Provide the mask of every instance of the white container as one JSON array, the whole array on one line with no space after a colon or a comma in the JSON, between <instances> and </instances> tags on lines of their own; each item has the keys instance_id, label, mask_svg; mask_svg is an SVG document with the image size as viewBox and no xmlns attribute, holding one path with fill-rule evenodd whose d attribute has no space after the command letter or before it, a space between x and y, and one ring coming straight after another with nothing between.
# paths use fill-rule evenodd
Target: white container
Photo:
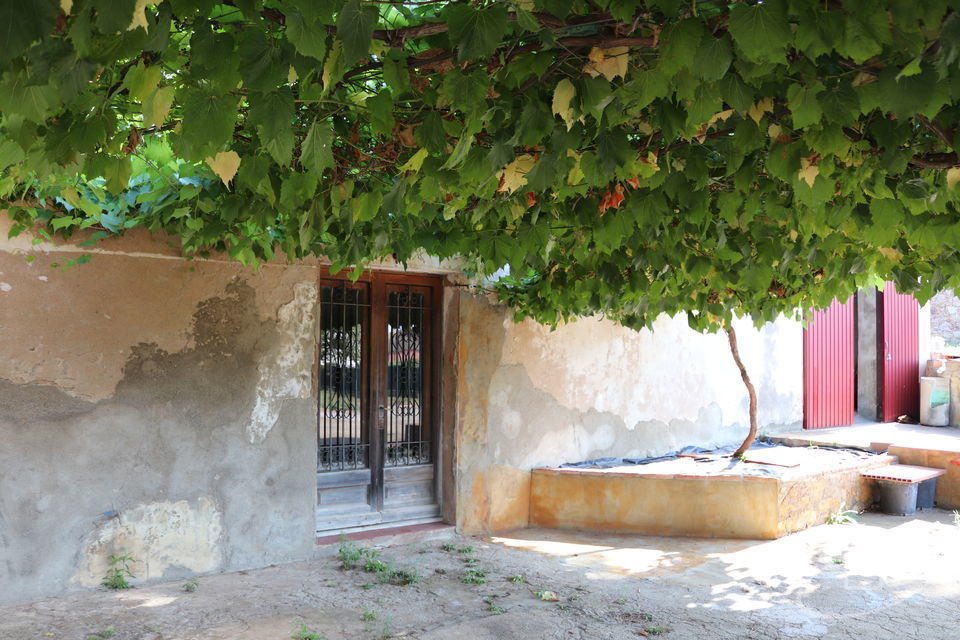
<instances>
[{"instance_id":1,"label":"white container","mask_svg":"<svg viewBox=\"0 0 960 640\"><path fill-rule=\"evenodd\" d=\"M949 425L950 409L950 379L939 377L920 377L920 424L931 426L945 426Z\"/></svg>"}]
</instances>

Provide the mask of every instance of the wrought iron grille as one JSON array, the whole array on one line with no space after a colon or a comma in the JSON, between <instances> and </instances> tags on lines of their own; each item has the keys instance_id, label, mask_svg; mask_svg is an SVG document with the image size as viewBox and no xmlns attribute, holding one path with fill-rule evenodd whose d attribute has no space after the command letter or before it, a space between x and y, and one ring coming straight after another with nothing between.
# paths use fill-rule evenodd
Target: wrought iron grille
<instances>
[{"instance_id":1,"label":"wrought iron grille","mask_svg":"<svg viewBox=\"0 0 960 640\"><path fill-rule=\"evenodd\" d=\"M319 375L320 404L318 426L318 471L332 471L367 468L369 463L369 438L363 427L363 385L362 366L367 294L365 289L342 286L323 286L321 290L320 319L321 325Z\"/></svg>"},{"instance_id":2,"label":"wrought iron grille","mask_svg":"<svg viewBox=\"0 0 960 640\"><path fill-rule=\"evenodd\" d=\"M423 417L424 397L422 361L426 332L424 323L428 313L426 296L410 287L403 291L390 291L388 296L388 393L385 458L385 466L401 466L430 463L432 454L431 439L429 432L425 431Z\"/></svg>"}]
</instances>

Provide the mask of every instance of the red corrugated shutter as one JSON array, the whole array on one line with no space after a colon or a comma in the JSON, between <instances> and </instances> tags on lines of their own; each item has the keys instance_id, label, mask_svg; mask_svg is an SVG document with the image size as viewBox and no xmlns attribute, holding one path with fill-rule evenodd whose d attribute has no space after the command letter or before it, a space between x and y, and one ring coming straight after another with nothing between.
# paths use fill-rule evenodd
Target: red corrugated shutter
<instances>
[{"instance_id":1,"label":"red corrugated shutter","mask_svg":"<svg viewBox=\"0 0 960 640\"><path fill-rule=\"evenodd\" d=\"M854 337L854 305L852 297L842 304L835 300L827 310L814 312L811 320L804 332L804 427L810 429L853 424L854 418L855 383L854 374L855 342Z\"/></svg>"},{"instance_id":2,"label":"red corrugated shutter","mask_svg":"<svg viewBox=\"0 0 960 640\"><path fill-rule=\"evenodd\" d=\"M898 293L893 282L887 282L881 295L883 348L882 371L883 419L888 422L896 420L900 415L908 415L919 419L919 304L911 295Z\"/></svg>"}]
</instances>

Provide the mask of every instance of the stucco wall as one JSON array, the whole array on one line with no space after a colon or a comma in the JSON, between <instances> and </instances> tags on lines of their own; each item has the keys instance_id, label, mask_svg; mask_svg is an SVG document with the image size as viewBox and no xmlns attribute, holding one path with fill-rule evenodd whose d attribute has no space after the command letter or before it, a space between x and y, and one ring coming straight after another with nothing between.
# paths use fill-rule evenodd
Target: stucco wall
<instances>
[{"instance_id":1,"label":"stucco wall","mask_svg":"<svg viewBox=\"0 0 960 640\"><path fill-rule=\"evenodd\" d=\"M0 217L0 424L0 601L28 599L100 583L109 554L131 554L138 579L168 578L289 561L314 554L316 384L314 372L317 263L267 264L256 272L221 259L186 261L178 256L173 242L140 234L81 250L70 244L32 243L27 236L6 240L8 221ZM653 332L633 332L599 320L585 320L554 330L529 322L514 324L507 309L451 287L444 293L443 438L444 515L466 532L520 527L528 522L530 468L603 456L646 456L693 444L709 446L737 442L746 431L746 397L723 337L696 334L680 319L660 319ZM741 350L760 393L760 421L766 431L801 421L802 333L798 324L783 320L758 332L747 323L738 324ZM90 263L65 271L55 265L82 252L93 255ZM424 259L416 271L450 273L451 267Z\"/></svg>"},{"instance_id":2,"label":"stucco wall","mask_svg":"<svg viewBox=\"0 0 960 640\"><path fill-rule=\"evenodd\" d=\"M636 332L599 319L585 319L554 330L527 320L515 325L507 309L470 294L463 294L460 301L459 372L459 431L457 435L458 523L466 532L499 530L525 526L528 521L530 468L608 456L643 457L670 452L688 445L709 447L739 443L745 435L748 423L746 393L723 334L706 335L690 330L684 318L660 317L652 330ZM769 433L799 426L802 420L802 326L796 321L781 319L757 331L749 320L735 323L741 354L758 391L760 429Z\"/></svg>"},{"instance_id":3,"label":"stucco wall","mask_svg":"<svg viewBox=\"0 0 960 640\"><path fill-rule=\"evenodd\" d=\"M80 248L81 237L70 242L34 241L29 232L8 239L11 222L0 213L0 443L0 602L32 599L101 583L111 554L132 556L136 582L260 566L310 557L316 552L316 303L321 260L304 261L295 265L268 263L255 271L218 256L190 261L179 257L176 240L135 231L122 238ZM425 257L412 261L411 271L449 274L456 266ZM89 263L64 270L65 261L90 254ZM400 265L384 263L377 268L399 270Z\"/></svg>"},{"instance_id":4,"label":"stucco wall","mask_svg":"<svg viewBox=\"0 0 960 640\"><path fill-rule=\"evenodd\" d=\"M32 264L8 244L0 255L0 364L0 601L27 599L100 583L109 554L130 554L137 579L170 578L201 572L257 566L311 555L314 544L315 401L312 391L316 269L266 266L259 273L228 263L100 253L88 264L64 271L50 265L76 255L68 250L39 254Z\"/></svg>"}]
</instances>

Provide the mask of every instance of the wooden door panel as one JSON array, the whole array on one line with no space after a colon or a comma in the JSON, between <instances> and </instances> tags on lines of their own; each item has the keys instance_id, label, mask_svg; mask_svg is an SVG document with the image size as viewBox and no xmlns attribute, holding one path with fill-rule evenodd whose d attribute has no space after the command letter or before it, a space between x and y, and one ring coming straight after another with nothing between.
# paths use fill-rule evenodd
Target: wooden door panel
<instances>
[{"instance_id":1,"label":"wooden door panel","mask_svg":"<svg viewBox=\"0 0 960 640\"><path fill-rule=\"evenodd\" d=\"M384 483L385 493L384 504L385 508L395 507L407 505L424 505L436 503L434 482L435 478L434 465L430 464L388 468L384 471Z\"/></svg>"}]
</instances>

